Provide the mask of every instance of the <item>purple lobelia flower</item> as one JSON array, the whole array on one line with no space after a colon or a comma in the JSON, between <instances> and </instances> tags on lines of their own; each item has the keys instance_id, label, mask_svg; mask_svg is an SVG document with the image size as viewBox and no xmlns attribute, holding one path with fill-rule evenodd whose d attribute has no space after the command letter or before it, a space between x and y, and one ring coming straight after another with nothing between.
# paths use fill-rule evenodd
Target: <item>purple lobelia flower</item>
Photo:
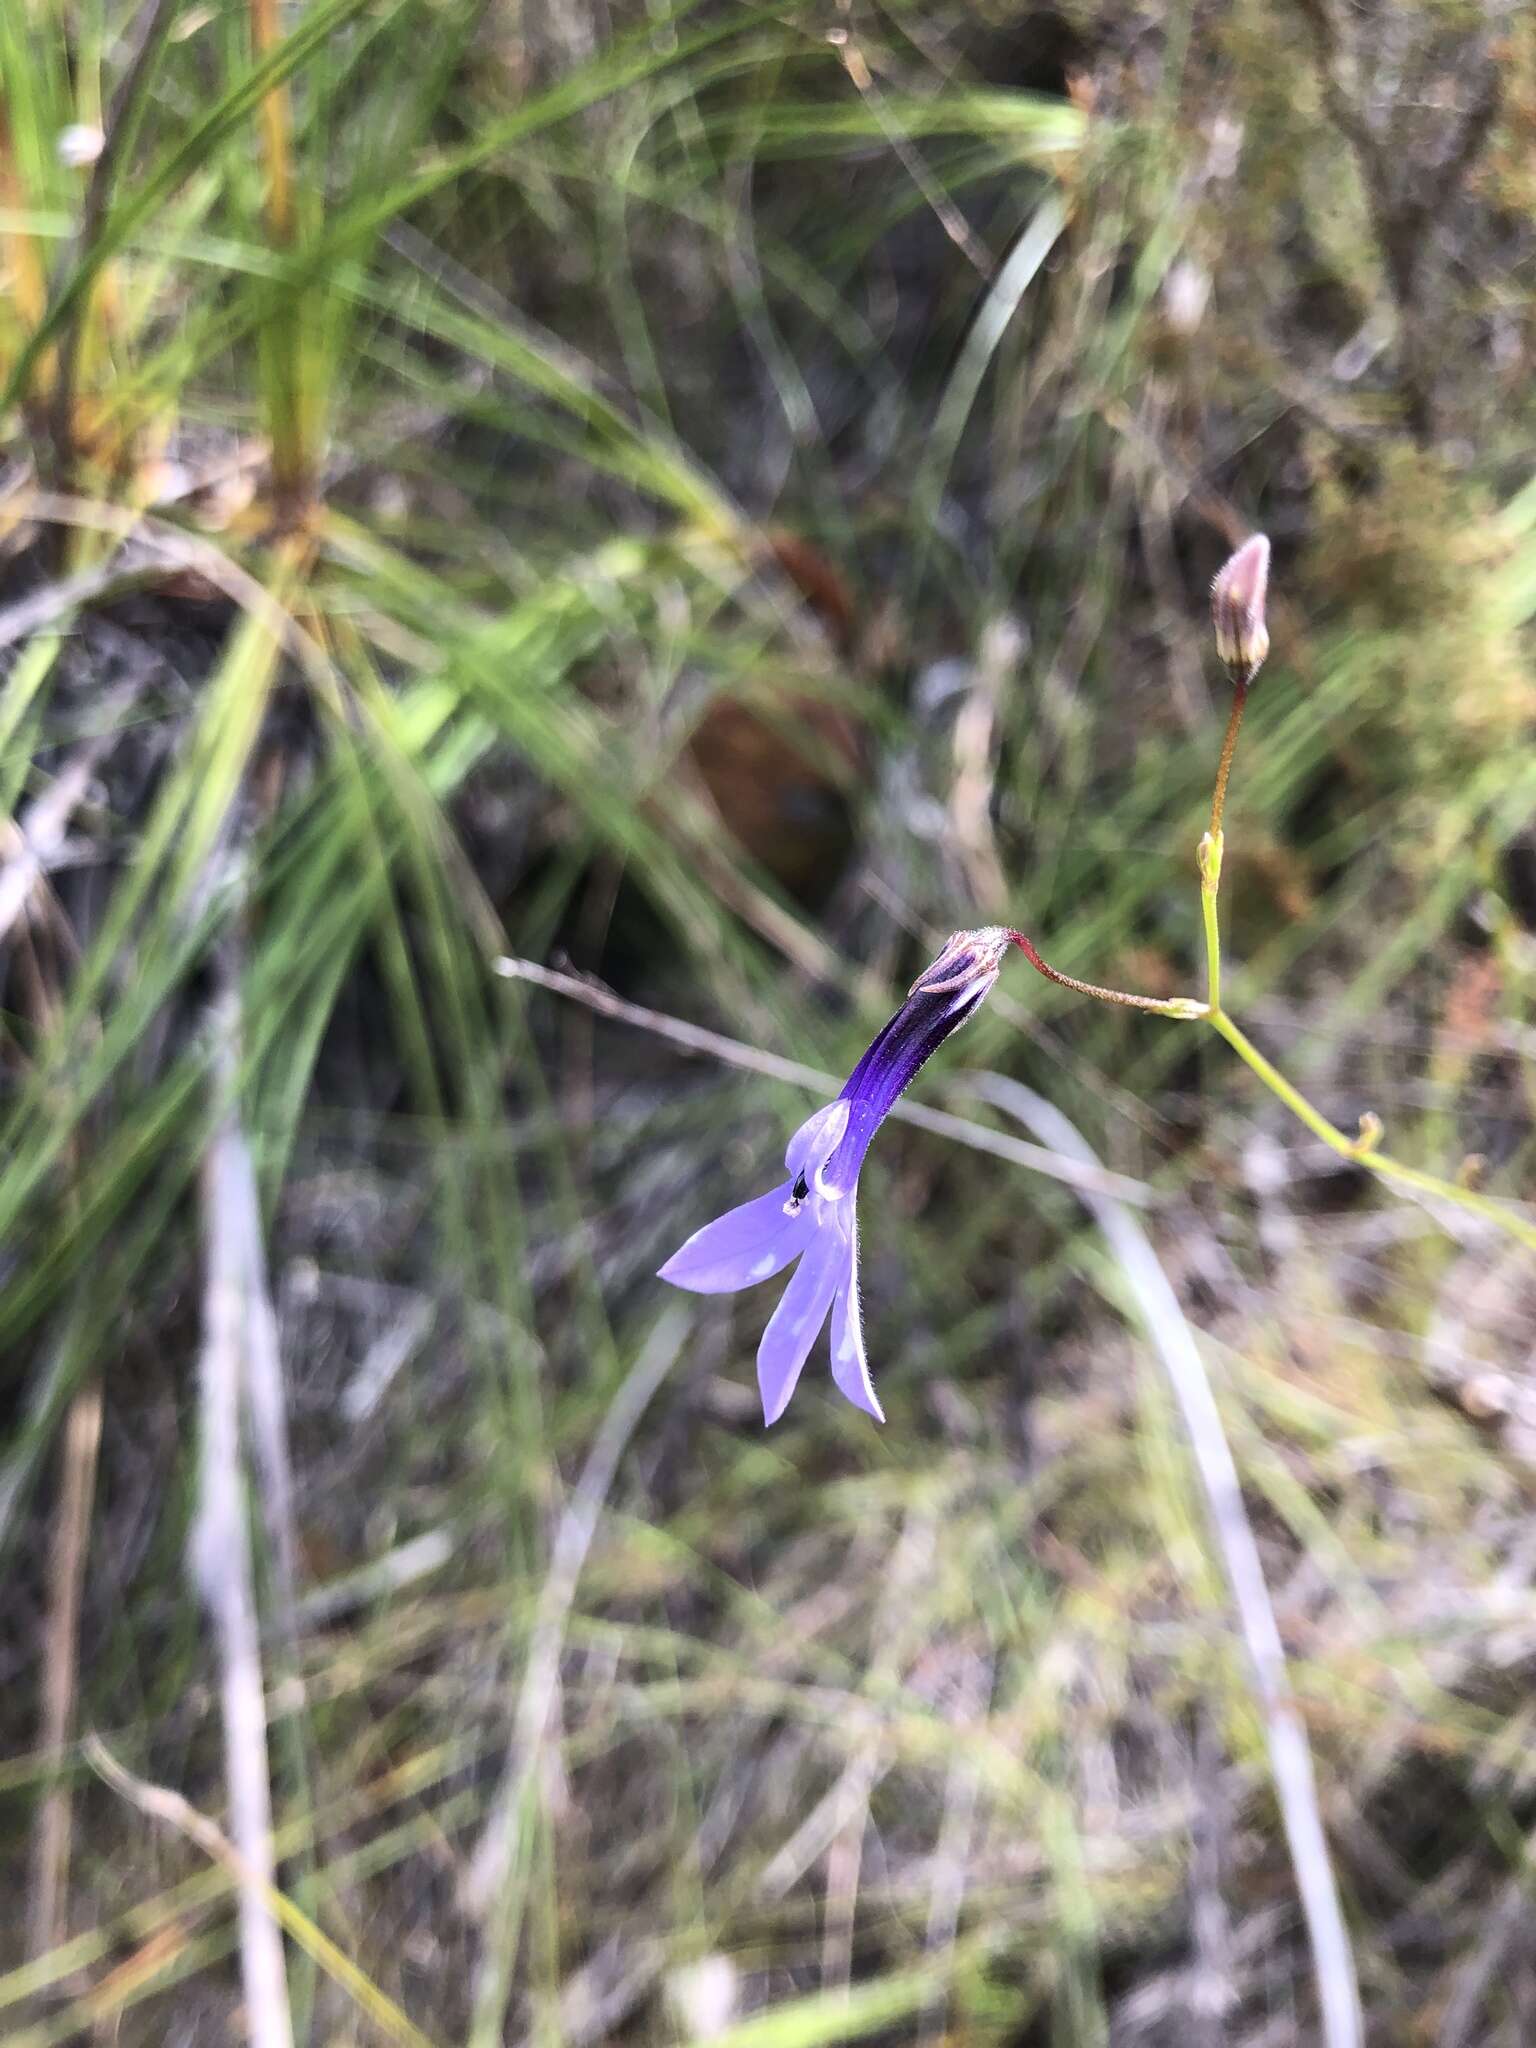
<instances>
[{"instance_id":1,"label":"purple lobelia flower","mask_svg":"<svg viewBox=\"0 0 1536 2048\"><path fill-rule=\"evenodd\" d=\"M992 987L1014 934L996 927L954 934L859 1061L837 1099L816 1111L792 1137L785 1156L786 1182L696 1231L660 1270L660 1278L700 1294L732 1292L768 1279L799 1260L758 1347L758 1376L768 1425L782 1415L830 1309L833 1380L845 1397L879 1421L885 1419L868 1373L858 1289L857 1181L865 1155L879 1125L932 1052L975 1012Z\"/></svg>"}]
</instances>

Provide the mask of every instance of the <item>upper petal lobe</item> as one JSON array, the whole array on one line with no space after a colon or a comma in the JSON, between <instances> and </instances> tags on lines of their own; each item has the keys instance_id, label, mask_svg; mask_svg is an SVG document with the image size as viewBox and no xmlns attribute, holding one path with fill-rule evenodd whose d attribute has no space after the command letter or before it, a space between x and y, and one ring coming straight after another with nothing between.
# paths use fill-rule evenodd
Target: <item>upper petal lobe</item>
<instances>
[{"instance_id":1,"label":"upper petal lobe","mask_svg":"<svg viewBox=\"0 0 1536 2048\"><path fill-rule=\"evenodd\" d=\"M841 1143L849 1125L850 1104L841 1097L817 1110L797 1130L789 1142L785 1156L785 1164L796 1185L803 1181L823 1192L822 1175L827 1162Z\"/></svg>"}]
</instances>

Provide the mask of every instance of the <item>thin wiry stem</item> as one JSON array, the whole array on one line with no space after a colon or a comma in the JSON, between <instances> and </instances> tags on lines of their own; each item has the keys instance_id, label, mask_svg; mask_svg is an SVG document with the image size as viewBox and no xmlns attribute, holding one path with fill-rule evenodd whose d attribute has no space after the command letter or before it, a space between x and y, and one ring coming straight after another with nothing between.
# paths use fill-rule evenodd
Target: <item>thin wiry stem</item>
<instances>
[{"instance_id":1,"label":"thin wiry stem","mask_svg":"<svg viewBox=\"0 0 1536 2048\"><path fill-rule=\"evenodd\" d=\"M1240 679L1234 682L1232 705L1220 755L1212 799L1210 833L1213 841L1220 842L1227 789L1248 696L1248 680Z\"/></svg>"},{"instance_id":2,"label":"thin wiry stem","mask_svg":"<svg viewBox=\"0 0 1536 2048\"><path fill-rule=\"evenodd\" d=\"M1041 956L1030 940L1022 933L1009 928L1007 936L1041 974L1050 980L1079 994L1114 1005L1132 1008L1187 1021L1204 1016L1206 1006L1191 998L1159 999L1111 989L1084 981L1053 968Z\"/></svg>"}]
</instances>

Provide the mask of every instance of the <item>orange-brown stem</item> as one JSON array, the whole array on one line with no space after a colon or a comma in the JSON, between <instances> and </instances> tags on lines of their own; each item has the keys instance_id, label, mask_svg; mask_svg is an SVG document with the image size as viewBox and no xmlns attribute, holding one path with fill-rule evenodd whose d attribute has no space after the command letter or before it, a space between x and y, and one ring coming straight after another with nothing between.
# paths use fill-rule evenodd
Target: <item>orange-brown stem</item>
<instances>
[{"instance_id":1,"label":"orange-brown stem","mask_svg":"<svg viewBox=\"0 0 1536 2048\"><path fill-rule=\"evenodd\" d=\"M1022 951L1033 967L1046 978L1081 995L1120 1006L1131 1007L1163 1015L1182 1016L1190 1014L1188 1006L1179 1000L1158 999L1111 989L1084 981L1055 969L1044 960L1027 936L1010 928L1005 932L1008 939ZM1204 1007L1196 1005L1196 1012Z\"/></svg>"},{"instance_id":2,"label":"orange-brown stem","mask_svg":"<svg viewBox=\"0 0 1536 2048\"><path fill-rule=\"evenodd\" d=\"M1220 757L1213 794L1210 831L1213 840L1220 839L1228 783L1247 700L1248 683L1245 679L1234 682L1233 700Z\"/></svg>"}]
</instances>

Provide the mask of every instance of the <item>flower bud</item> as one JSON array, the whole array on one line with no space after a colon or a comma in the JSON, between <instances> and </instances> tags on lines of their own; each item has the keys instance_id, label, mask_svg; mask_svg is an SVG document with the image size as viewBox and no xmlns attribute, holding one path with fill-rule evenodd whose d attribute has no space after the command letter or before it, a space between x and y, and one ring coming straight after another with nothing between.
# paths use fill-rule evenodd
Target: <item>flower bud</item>
<instances>
[{"instance_id":1,"label":"flower bud","mask_svg":"<svg viewBox=\"0 0 1536 2048\"><path fill-rule=\"evenodd\" d=\"M1212 587L1212 612L1218 652L1234 683L1242 687L1251 681L1267 655L1269 642L1265 621L1265 607L1270 550L1269 538L1258 533L1233 554L1215 578Z\"/></svg>"},{"instance_id":2,"label":"flower bud","mask_svg":"<svg viewBox=\"0 0 1536 2048\"><path fill-rule=\"evenodd\" d=\"M909 1000L923 994L929 995L972 989L983 983L982 994L986 993L997 979L1001 962L1011 942L1011 935L999 926L952 933L940 953L918 978L909 992Z\"/></svg>"}]
</instances>

